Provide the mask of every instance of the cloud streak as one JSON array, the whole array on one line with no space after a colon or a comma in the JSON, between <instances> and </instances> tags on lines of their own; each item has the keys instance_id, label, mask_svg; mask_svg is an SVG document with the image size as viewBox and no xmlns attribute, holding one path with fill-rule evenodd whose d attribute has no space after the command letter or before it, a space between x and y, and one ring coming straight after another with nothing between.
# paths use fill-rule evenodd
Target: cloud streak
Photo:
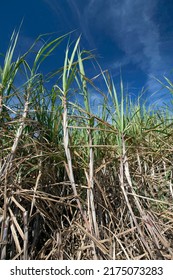
<instances>
[{"instance_id":1,"label":"cloud streak","mask_svg":"<svg viewBox=\"0 0 173 280\"><path fill-rule=\"evenodd\" d=\"M83 33L90 42L94 41L93 36L93 28L102 32L109 38L114 41L115 47L117 46L124 53L120 61L113 58L111 68L116 69L122 66L133 64L147 76L147 81L145 86L147 87L150 93L159 90L160 86L157 81L151 80L151 76L155 76L161 78L163 74L168 73L172 66L170 61L168 61L166 53L162 48L164 43L161 39L158 21L156 21L157 9L160 0L106 0L90 0L85 8L85 12L81 15L76 6L76 10L82 30L87 30Z\"/></svg>"},{"instance_id":2,"label":"cloud streak","mask_svg":"<svg viewBox=\"0 0 173 280\"><path fill-rule=\"evenodd\" d=\"M66 33L67 29L66 31L67 27L69 29L71 25L71 21L69 17L67 16L67 12L62 3L60 4L59 1L55 0L43 0L43 1L49 8L52 12L52 13L57 20L57 24L58 30L60 26L60 28L65 30ZM63 0L62 2L64 1L65 2L67 0ZM72 30L67 30L70 31Z\"/></svg>"},{"instance_id":3,"label":"cloud streak","mask_svg":"<svg viewBox=\"0 0 173 280\"><path fill-rule=\"evenodd\" d=\"M131 62L137 64L144 71L150 72L154 72L158 66L161 61L161 57L159 49L159 31L157 26L152 18L156 10L158 0L128 0L114 1L110 0L106 1L102 0L90 0L85 15L87 19L87 25L89 26L88 30L92 30L92 25L94 24L105 33L109 35L124 53L124 55L127 59L127 63Z\"/></svg>"},{"instance_id":4,"label":"cloud streak","mask_svg":"<svg viewBox=\"0 0 173 280\"><path fill-rule=\"evenodd\" d=\"M156 82L151 82L150 76L160 77L171 69L172 66L163 47L164 43L161 37L157 16L157 10L160 0L106 0L91 0L85 1L78 0L72 1L68 0L64 0L69 9L77 27L82 31L83 35L91 47L98 49L98 37L103 33L103 39L106 35L107 40L113 42L115 46L115 54L118 48L121 53L121 58L112 57L110 68L114 69L118 69L122 66L134 65L148 77L147 85L151 91L157 88ZM60 11L63 15L63 6L58 6L58 1L54 0L43 0L58 14Z\"/></svg>"}]
</instances>

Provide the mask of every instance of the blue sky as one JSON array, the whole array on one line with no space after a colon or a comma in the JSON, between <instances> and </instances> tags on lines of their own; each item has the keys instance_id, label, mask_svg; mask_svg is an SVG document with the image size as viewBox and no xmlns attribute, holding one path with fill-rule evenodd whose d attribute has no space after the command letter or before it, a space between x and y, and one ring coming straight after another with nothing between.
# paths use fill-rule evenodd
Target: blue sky
<instances>
[{"instance_id":1,"label":"blue sky","mask_svg":"<svg viewBox=\"0 0 173 280\"><path fill-rule=\"evenodd\" d=\"M85 0L31 0L27 1L19 0L1 0L0 21L0 52L5 51L14 28L18 29L21 22L23 20L18 48L20 52L26 50L40 34L54 32L59 36L76 29L74 33L74 37L82 33L82 47L90 50L94 50L102 69L109 69L115 80L119 80L120 67L125 86L132 95L140 92L143 86L148 89L148 94L151 94L161 86L150 77L154 76L160 79L164 74L171 79L173 64L173 0ZM57 61L54 56L48 63L47 67L55 70ZM60 49L59 57L64 58L64 51ZM158 96L162 97L162 93L158 93Z\"/></svg>"}]
</instances>

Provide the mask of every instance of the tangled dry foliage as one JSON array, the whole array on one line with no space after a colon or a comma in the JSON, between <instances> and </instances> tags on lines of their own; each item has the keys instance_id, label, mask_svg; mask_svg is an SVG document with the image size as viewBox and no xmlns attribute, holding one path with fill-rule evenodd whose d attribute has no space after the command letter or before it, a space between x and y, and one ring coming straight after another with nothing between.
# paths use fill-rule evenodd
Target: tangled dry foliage
<instances>
[{"instance_id":1,"label":"tangled dry foliage","mask_svg":"<svg viewBox=\"0 0 173 280\"><path fill-rule=\"evenodd\" d=\"M1 259L81 260L144 259L173 259L173 191L172 187L173 179L172 153L173 133L172 118L165 112L147 112L138 105L129 104L124 113L124 98L121 84L121 101L118 101L113 82L106 72L100 71L107 87L114 109L113 111L105 97L101 114L93 113L89 101L88 85L93 87L95 91L99 92L92 80L86 78L83 64L87 54L79 51L79 38L72 51L67 47L64 65L61 69L55 86L45 95L46 89L44 80L41 74L35 71L38 60L46 57L47 52L55 46L60 38L44 45L36 56L32 70L26 62L26 54L15 62L11 62L9 52L5 63L10 67L1 68L0 107L1 111L0 142L1 151L0 160L0 180L1 184L0 193ZM16 89L14 79L18 69L24 67L26 73L31 75L23 87ZM82 92L84 100L83 105L71 102L68 96L73 90L74 82L78 87L78 92ZM12 58L13 48L17 41L12 41L10 52Z\"/></svg>"}]
</instances>

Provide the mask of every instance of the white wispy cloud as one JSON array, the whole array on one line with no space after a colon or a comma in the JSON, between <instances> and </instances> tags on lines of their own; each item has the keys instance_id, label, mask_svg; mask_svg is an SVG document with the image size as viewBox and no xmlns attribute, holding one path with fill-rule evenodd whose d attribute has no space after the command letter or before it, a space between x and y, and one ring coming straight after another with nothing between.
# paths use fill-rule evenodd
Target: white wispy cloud
<instances>
[{"instance_id":1,"label":"white wispy cloud","mask_svg":"<svg viewBox=\"0 0 173 280\"><path fill-rule=\"evenodd\" d=\"M136 65L139 70L144 72L148 76L148 80L146 83L146 87L148 87L150 92L152 92L158 89L157 82L151 81L151 76L161 77L165 72L170 70L172 66L170 59L168 59L166 52L162 49L163 43L160 33L159 24L156 20L157 8L160 0L104 0L91 0L85 1L77 0L73 1L69 0L64 0L64 3L66 3L71 11L72 18L75 20L83 35L92 47L97 49L97 29L99 34L102 32L110 41L115 43L115 52L117 46L122 53L121 59L112 58L112 61L110 67L113 69L117 69L126 65L131 64ZM60 13L63 14L63 5L60 5L59 1L53 0L44 0L56 14Z\"/></svg>"},{"instance_id":2,"label":"white wispy cloud","mask_svg":"<svg viewBox=\"0 0 173 280\"><path fill-rule=\"evenodd\" d=\"M57 26L54 26L54 29L58 29L53 31L57 32L55 31L60 31L60 29L65 30L65 33L67 28L70 30L67 31L71 31L70 28L71 24L71 19L67 16L67 12L65 8L64 7L63 2L66 2L66 0L61 1L53 0L43 0L44 3L48 6L54 17L56 17L57 21Z\"/></svg>"},{"instance_id":3,"label":"white wispy cloud","mask_svg":"<svg viewBox=\"0 0 173 280\"><path fill-rule=\"evenodd\" d=\"M125 58L126 56L127 63L132 62L138 64L141 69L145 71L149 71L153 72L158 66L161 61L161 57L159 49L159 44L160 40L159 35L159 31L158 27L152 18L156 10L158 0L120 0L122 1L110 0L105 1L103 0L90 0L87 8L85 14L89 28L92 32L92 25L98 26L104 33L109 35L124 53Z\"/></svg>"},{"instance_id":4,"label":"white wispy cloud","mask_svg":"<svg viewBox=\"0 0 173 280\"><path fill-rule=\"evenodd\" d=\"M86 34L89 41L93 40L92 33L93 27L97 30L97 28L113 40L115 44L124 54L122 58L118 61L113 58L111 68L116 69L122 67L131 63L135 65L149 77L145 85L150 93L152 93L159 90L160 86L158 82L151 79L151 76L161 77L167 70L168 73L172 66L170 61L167 58L167 54L163 51L162 46L163 42L161 40L159 25L156 19L157 8L160 0L107 0L89 0L84 13L79 15L79 11L76 10L83 30L88 30L83 34Z\"/></svg>"},{"instance_id":5,"label":"white wispy cloud","mask_svg":"<svg viewBox=\"0 0 173 280\"><path fill-rule=\"evenodd\" d=\"M44 4L47 4L54 13L56 16L60 16L64 15L64 12L57 0L44 0L42 1L46 3Z\"/></svg>"}]
</instances>

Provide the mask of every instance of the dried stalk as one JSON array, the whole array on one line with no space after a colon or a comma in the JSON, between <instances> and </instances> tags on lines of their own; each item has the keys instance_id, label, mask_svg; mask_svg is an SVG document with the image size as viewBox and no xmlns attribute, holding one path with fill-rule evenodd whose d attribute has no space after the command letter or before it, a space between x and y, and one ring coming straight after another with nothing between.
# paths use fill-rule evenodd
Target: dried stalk
<instances>
[{"instance_id":1,"label":"dried stalk","mask_svg":"<svg viewBox=\"0 0 173 280\"><path fill-rule=\"evenodd\" d=\"M67 160L68 166L68 171L69 180L70 180L74 195L76 198L76 200L78 207L85 222L87 228L90 232L90 227L87 218L84 213L79 199L74 178L72 163L71 155L69 147L69 137L68 126L67 109L67 101L65 95L63 98L63 106L64 110L63 117L63 127L64 137L63 139L65 152Z\"/></svg>"},{"instance_id":2,"label":"dried stalk","mask_svg":"<svg viewBox=\"0 0 173 280\"><path fill-rule=\"evenodd\" d=\"M11 228L11 233L15 244L17 253L21 254L22 249L21 248L17 233L15 227L13 223L11 223L10 230Z\"/></svg>"},{"instance_id":3,"label":"dried stalk","mask_svg":"<svg viewBox=\"0 0 173 280\"><path fill-rule=\"evenodd\" d=\"M4 163L1 168L0 173L0 179L2 179L2 178L10 168L12 163L12 161L15 155L19 141L21 137L23 130L25 126L25 123L29 107L29 100L30 94L28 89L28 92L24 108L23 114L21 119L21 123L20 124L15 137L14 142L12 146L10 154L7 157Z\"/></svg>"},{"instance_id":4,"label":"dried stalk","mask_svg":"<svg viewBox=\"0 0 173 280\"><path fill-rule=\"evenodd\" d=\"M99 248L103 254L107 256L109 258L107 259L112 259L112 257L110 256L108 251L104 245L92 235L88 232L79 224L76 222L75 221L76 226L84 232L95 244L95 246Z\"/></svg>"},{"instance_id":5,"label":"dried stalk","mask_svg":"<svg viewBox=\"0 0 173 280\"><path fill-rule=\"evenodd\" d=\"M15 226L20 235L23 240L24 240L24 234L18 222L17 221L17 220L13 212L9 206L8 211L10 212L11 220Z\"/></svg>"},{"instance_id":6,"label":"dried stalk","mask_svg":"<svg viewBox=\"0 0 173 280\"><path fill-rule=\"evenodd\" d=\"M94 187L94 152L92 147L90 147L89 154L89 187L88 191L89 193L89 202L91 210L91 214L93 223L94 231L96 238L99 238L99 234L97 222L96 218L96 214L94 202L94 193L93 195ZM89 145L92 145L92 133L89 129L88 134L89 132Z\"/></svg>"},{"instance_id":7,"label":"dried stalk","mask_svg":"<svg viewBox=\"0 0 173 280\"><path fill-rule=\"evenodd\" d=\"M8 216L5 221L4 223L3 232L1 244L2 244L1 255L1 260L5 260L6 258L7 245L8 237L8 233L9 223L10 219L9 216Z\"/></svg>"},{"instance_id":8,"label":"dried stalk","mask_svg":"<svg viewBox=\"0 0 173 280\"><path fill-rule=\"evenodd\" d=\"M23 250L23 259L26 260L28 259L28 213L26 210L23 214L24 228L24 235Z\"/></svg>"},{"instance_id":9,"label":"dried stalk","mask_svg":"<svg viewBox=\"0 0 173 280\"><path fill-rule=\"evenodd\" d=\"M130 176L129 175L128 171L127 158L126 154L125 143L123 135L122 136L122 155L120 158L120 172L119 176L120 182L120 186L124 195L127 205L127 206L129 210L134 223L140 235L142 241L144 245L147 250L147 252L151 257L152 259L151 251L140 228L140 227L134 214L128 198L127 192L125 188L124 179L124 173L125 173L127 181L131 184ZM139 210L142 211L140 206L138 202Z\"/></svg>"},{"instance_id":10,"label":"dried stalk","mask_svg":"<svg viewBox=\"0 0 173 280\"><path fill-rule=\"evenodd\" d=\"M42 175L42 172L40 168L39 171L36 181L34 189L34 192L31 205L30 214L29 212L29 217L31 217L33 210L33 209L35 202L36 194L39 182Z\"/></svg>"}]
</instances>

